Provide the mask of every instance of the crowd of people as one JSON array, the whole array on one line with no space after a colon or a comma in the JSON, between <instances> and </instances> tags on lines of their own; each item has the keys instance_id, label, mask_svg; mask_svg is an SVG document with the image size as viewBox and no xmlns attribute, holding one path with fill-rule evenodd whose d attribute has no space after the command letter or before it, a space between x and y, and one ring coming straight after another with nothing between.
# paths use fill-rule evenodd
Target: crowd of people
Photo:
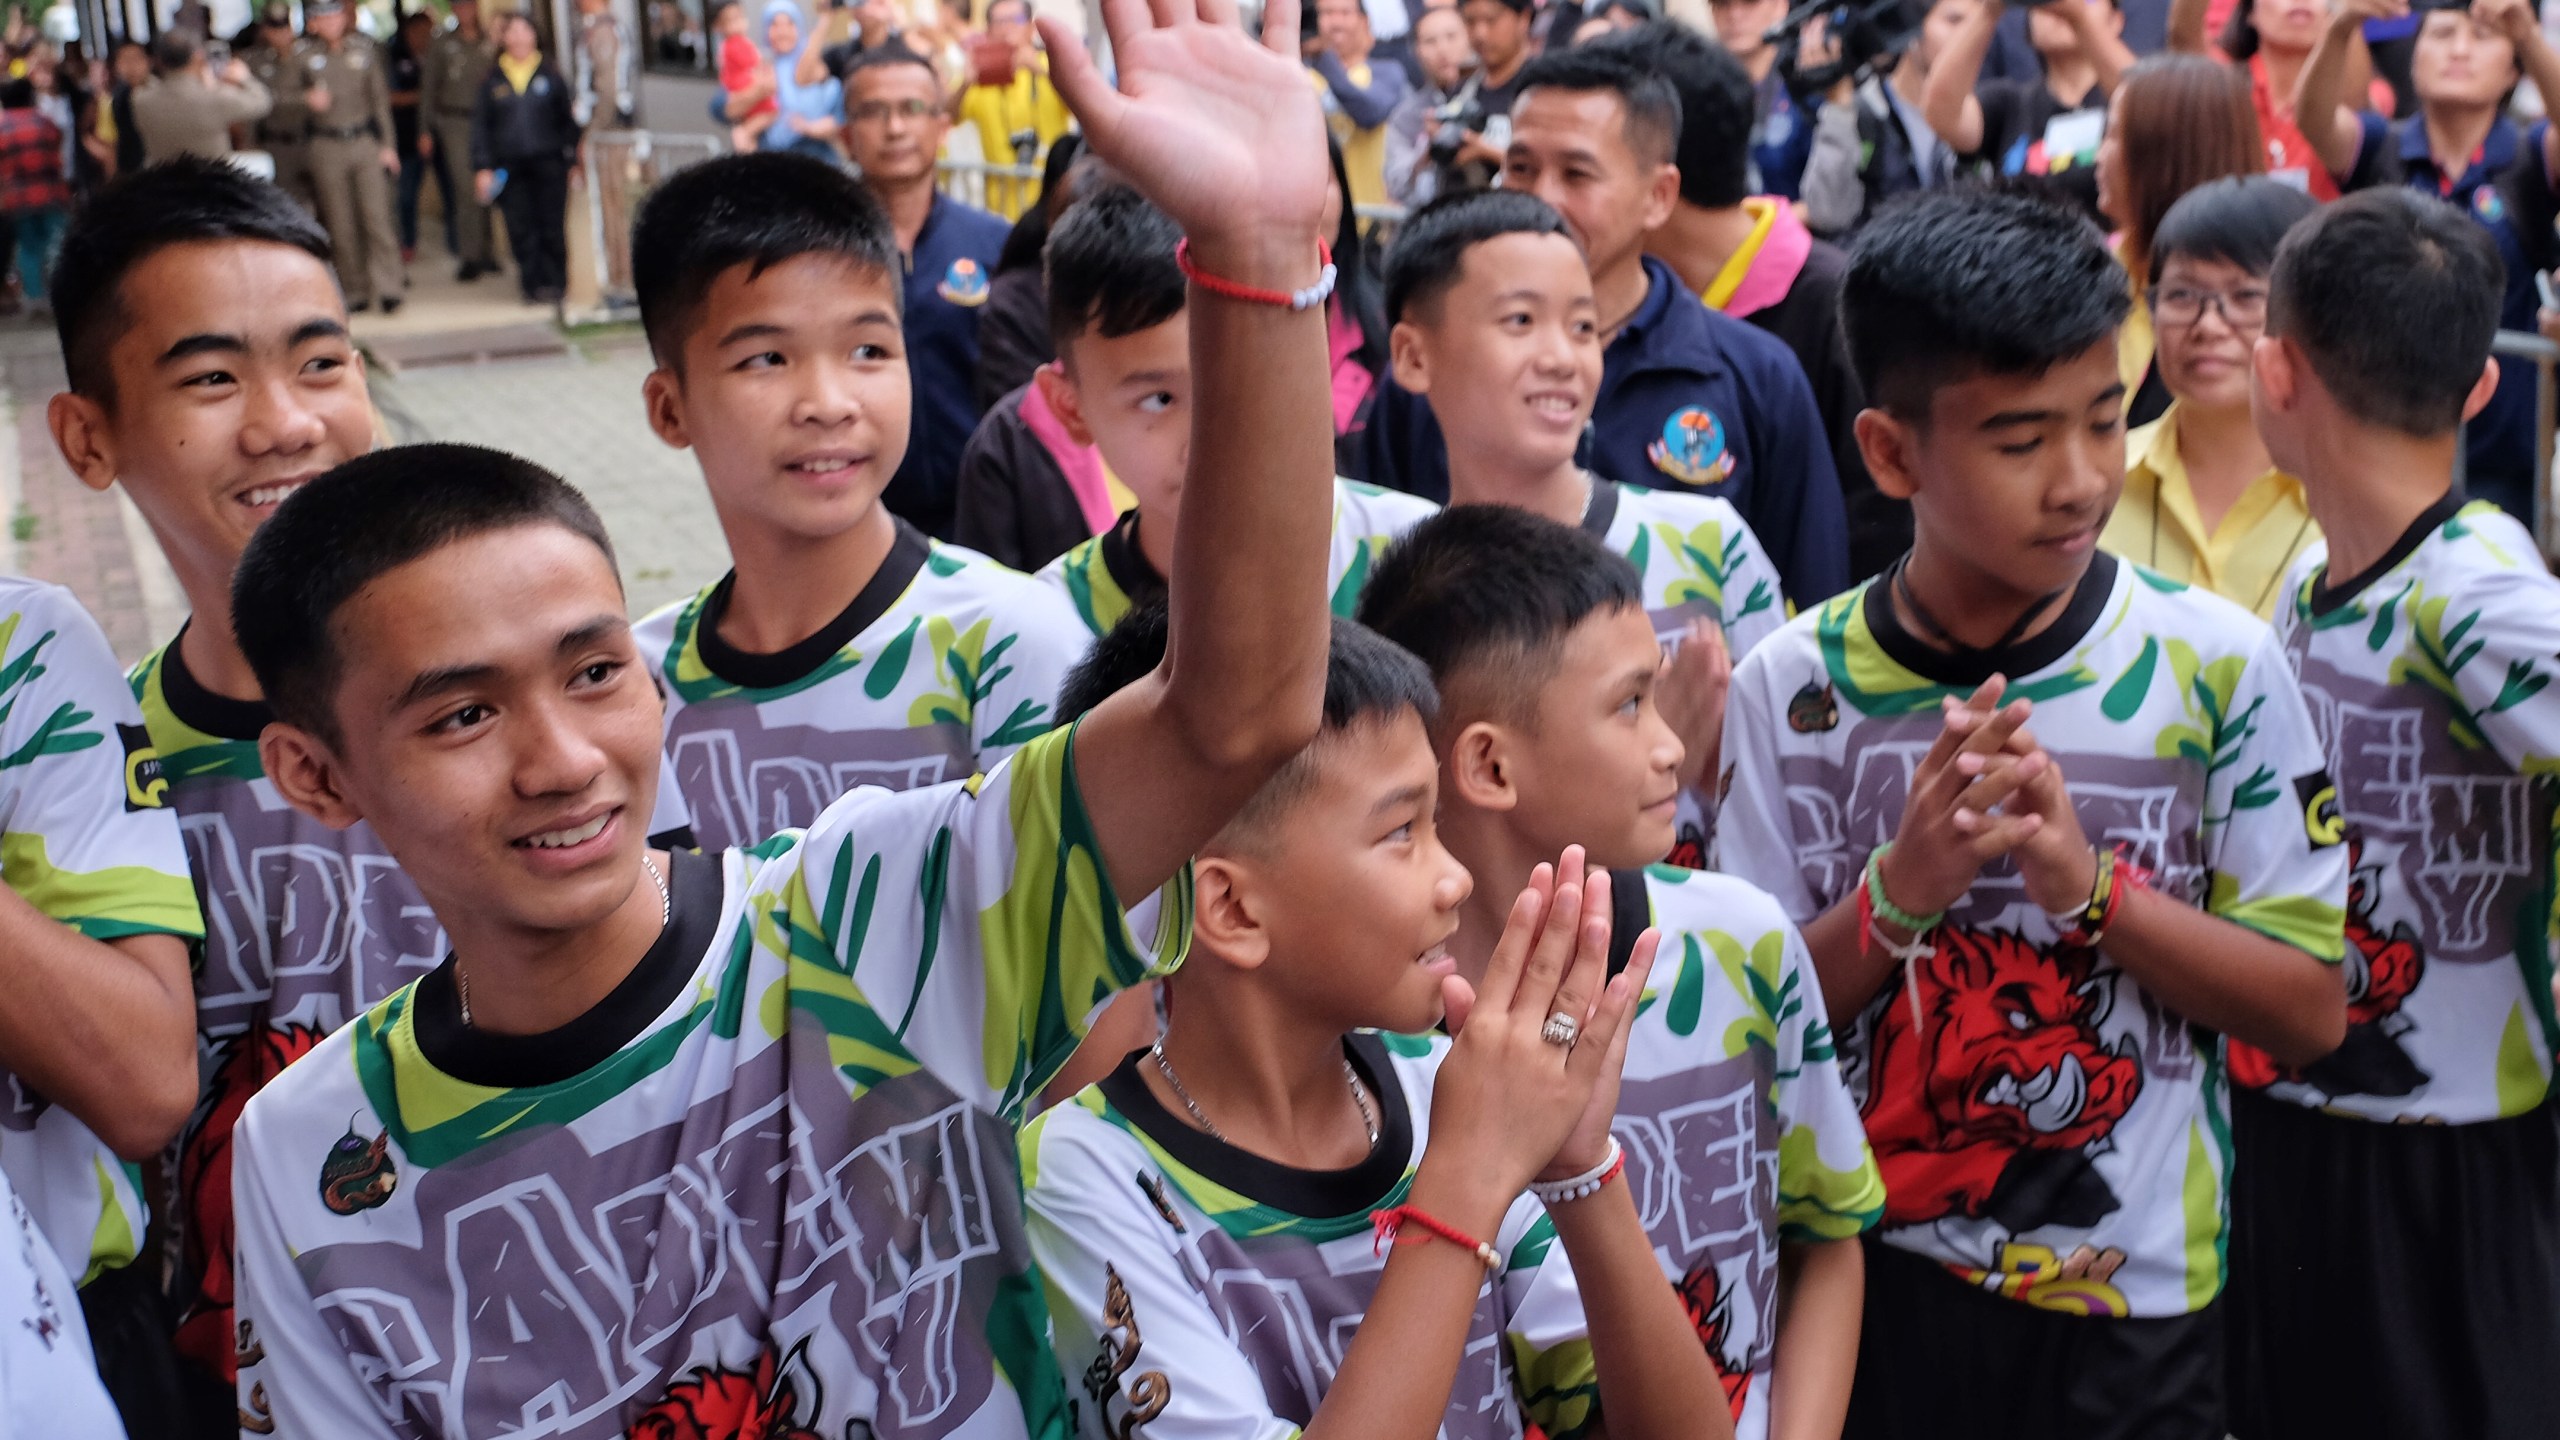
<instances>
[{"instance_id":1,"label":"crowd of people","mask_svg":"<svg viewBox=\"0 0 2560 1440\"><path fill-rule=\"evenodd\" d=\"M2531 323L2560 153L2512 92L2560 67L2518 0L2446 9L2173 0L2141 57L2111 0L2012 11L1956 0L1774 36L1784 5L1423 6L1110 0L1107 63L1019 0L912 45L893 10L768 4L709 26L738 151L665 178L631 219L630 264L652 366L629 418L697 463L733 562L688 599L632 619L606 528L567 478L489 448L383 444L348 314L395 298L287 186L197 151L120 167L19 245L52 308L67 379L45 419L73 474L132 501L184 591L191 617L126 675L68 591L0 578L0 1176L0 1435L750 1437L1840 1437L2539 1437L2560 1413L2560 588L2529 530L2495 331ZM517 13L409 39L420 155L470 145L483 194L556 196L596 116ZM936 186L947 130L989 118L1022 170L1004 214ZM405 155L311 126L310 184L389 179ZM157 86L279 93L175 30ZM2031 73L1985 76L2013 20Z\"/></svg>"}]
</instances>

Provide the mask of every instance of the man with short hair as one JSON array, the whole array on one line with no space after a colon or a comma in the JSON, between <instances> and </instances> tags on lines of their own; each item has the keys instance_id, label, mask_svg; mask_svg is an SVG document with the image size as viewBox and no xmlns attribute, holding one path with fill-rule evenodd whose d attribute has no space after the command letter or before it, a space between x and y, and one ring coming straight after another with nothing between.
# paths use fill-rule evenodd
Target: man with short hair
<instances>
[{"instance_id":1,"label":"man with short hair","mask_svg":"<svg viewBox=\"0 0 2560 1440\"><path fill-rule=\"evenodd\" d=\"M489 208L477 200L469 171L471 121L479 94L495 56L495 40L481 25L478 0L452 0L453 25L437 34L427 54L423 90L420 150L441 170L454 213L449 217L448 236L459 264L457 279L468 282L496 271Z\"/></svg>"},{"instance_id":2,"label":"man with short hair","mask_svg":"<svg viewBox=\"0 0 2560 1440\"><path fill-rule=\"evenodd\" d=\"M267 0L258 12L254 46L244 56L251 75L270 92L272 103L269 113L254 126L251 137L256 147L265 150L273 159L276 183L307 209L317 214L317 201L312 186L309 155L310 112L304 102L307 77L299 40L292 27L292 12L285 0Z\"/></svg>"},{"instance_id":3,"label":"man with short hair","mask_svg":"<svg viewBox=\"0 0 2560 1440\"><path fill-rule=\"evenodd\" d=\"M937 539L954 538L958 461L982 413L975 398L978 310L985 305L1009 226L996 216L941 195L934 186L934 162L949 127L940 81L930 62L901 46L866 53L850 69L845 98L847 148L868 189L886 212L905 258L904 328L915 389L909 450L884 494L890 509Z\"/></svg>"},{"instance_id":4,"label":"man with short hair","mask_svg":"<svg viewBox=\"0 0 2560 1440\"><path fill-rule=\"evenodd\" d=\"M201 40L190 30L174 29L164 32L154 44L161 75L133 91L131 108L146 164L184 153L222 159L232 153L231 127L261 120L273 110L274 99L241 59L230 59L218 74L211 69Z\"/></svg>"},{"instance_id":5,"label":"man with short hair","mask_svg":"<svg viewBox=\"0 0 2560 1440\"><path fill-rule=\"evenodd\" d=\"M628 26L612 11L611 0L577 0L578 24L572 64L573 115L583 130L629 127L636 113L633 46Z\"/></svg>"},{"instance_id":6,"label":"man with short hair","mask_svg":"<svg viewBox=\"0 0 2560 1440\"><path fill-rule=\"evenodd\" d=\"M1452 99L1460 90L1474 59L1463 21L1453 6L1437 6L1423 11L1413 24L1413 61L1422 79L1402 100L1388 122L1383 167L1385 188L1392 203L1417 208L1438 193L1439 170L1435 162L1435 147Z\"/></svg>"},{"instance_id":7,"label":"man with short hair","mask_svg":"<svg viewBox=\"0 0 2560 1440\"><path fill-rule=\"evenodd\" d=\"M310 164L321 217L330 234L339 278L351 312L364 312L378 299L386 315L402 305L406 284L393 209L391 177L399 172L390 107L389 68L381 47L369 37L354 31L345 0L309 0L305 10L308 35L299 50L307 83L303 100L310 113Z\"/></svg>"},{"instance_id":8,"label":"man with short hair","mask_svg":"<svg viewBox=\"0 0 2560 1440\"><path fill-rule=\"evenodd\" d=\"M1509 139L1511 109L1520 89L1520 71L1532 54L1533 0L1466 0L1457 9L1480 67L1453 103L1458 134L1454 144L1437 145L1441 193L1486 186L1499 171Z\"/></svg>"},{"instance_id":9,"label":"man with short hair","mask_svg":"<svg viewBox=\"0 0 2560 1440\"><path fill-rule=\"evenodd\" d=\"M1343 151L1350 192L1345 203L1374 206L1386 203L1385 160L1388 121L1410 87L1400 64L1372 64L1374 41L1370 20L1359 0L1315 0L1319 44L1307 61L1320 83L1329 128Z\"/></svg>"}]
</instances>

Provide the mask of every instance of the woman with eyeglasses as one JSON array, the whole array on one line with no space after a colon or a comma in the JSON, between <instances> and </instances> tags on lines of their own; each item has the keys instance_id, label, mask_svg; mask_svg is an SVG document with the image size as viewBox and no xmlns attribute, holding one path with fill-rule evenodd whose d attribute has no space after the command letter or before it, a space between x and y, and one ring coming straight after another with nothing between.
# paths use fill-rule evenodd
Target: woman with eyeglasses
<instances>
[{"instance_id":1,"label":"woman with eyeglasses","mask_svg":"<svg viewBox=\"0 0 2560 1440\"><path fill-rule=\"evenodd\" d=\"M2302 191L2261 175L2212 180L2171 205L2151 237L2145 298L2156 335L2156 372L2173 400L2159 419L2127 435L2127 484L2100 543L2116 555L2222 596L2271 619L2290 564L2318 536L2299 479L2276 470L2251 418L2250 370L2253 347L2264 330L2269 275L2281 238L2316 206Z\"/></svg>"}]
</instances>

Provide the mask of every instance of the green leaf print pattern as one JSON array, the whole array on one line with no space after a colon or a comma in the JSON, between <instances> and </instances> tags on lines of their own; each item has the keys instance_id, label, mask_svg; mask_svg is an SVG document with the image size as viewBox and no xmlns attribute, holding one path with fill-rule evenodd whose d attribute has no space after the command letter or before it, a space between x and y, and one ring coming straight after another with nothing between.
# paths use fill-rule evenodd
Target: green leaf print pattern
<instances>
[{"instance_id":1,"label":"green leaf print pattern","mask_svg":"<svg viewBox=\"0 0 2560 1440\"><path fill-rule=\"evenodd\" d=\"M68 701L57 706L24 743L0 758L0 770L22 766L48 755L74 753L103 743L103 731L80 729L96 716ZM6 724L23 694L23 687L47 672L39 657L58 632L48 631L0 667L0 724ZM0 653L6 653L24 616L13 614L0 624Z\"/></svg>"},{"instance_id":2,"label":"green leaf print pattern","mask_svg":"<svg viewBox=\"0 0 2560 1440\"><path fill-rule=\"evenodd\" d=\"M2448 731L2459 746L2473 750L2486 748L2487 740L2478 723L2483 712L2469 707L2455 678L2480 652L2485 642L2469 637L2481 614L2474 609L2446 627L2449 597L2427 598L2420 583L2413 580L2395 599L2402 599L2410 624L2409 643L2391 663L2388 676L2392 683L2420 685L2441 697L2450 713ZM2391 634L2383 618L2377 615L2372 647L2380 651ZM2511 671L2507 685L2520 683Z\"/></svg>"},{"instance_id":3,"label":"green leaf print pattern","mask_svg":"<svg viewBox=\"0 0 2560 1440\"><path fill-rule=\"evenodd\" d=\"M1651 528L1682 574L1667 587L1666 602L1675 606L1697 601L1715 609L1728 629L1753 614L1775 607L1776 597L1765 580L1756 581L1737 609L1726 608L1726 582L1744 558L1744 537L1740 532L1726 538L1719 523L1710 521L1684 534L1670 522L1659 522ZM1639 530L1639 547L1632 559L1645 554L1644 533Z\"/></svg>"}]
</instances>

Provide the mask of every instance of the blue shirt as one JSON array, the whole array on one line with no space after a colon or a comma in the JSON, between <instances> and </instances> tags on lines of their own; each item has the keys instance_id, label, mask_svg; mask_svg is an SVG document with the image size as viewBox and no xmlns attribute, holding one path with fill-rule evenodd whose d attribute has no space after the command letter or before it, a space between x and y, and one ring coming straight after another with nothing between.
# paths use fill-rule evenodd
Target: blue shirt
<instances>
[{"instance_id":1,"label":"blue shirt","mask_svg":"<svg viewBox=\"0 0 2560 1440\"><path fill-rule=\"evenodd\" d=\"M2362 115L2364 133L2353 177L2375 182L2391 178L2459 207L2490 232L2505 266L2505 281L2499 320L2501 329L2534 332L2538 307L2533 274L2560 259L2552 225L2560 204L2544 162L2546 120L2523 132L2502 115L2496 120L2480 150L2457 176L2446 174L2433 155L2422 115L2392 124L2369 112ZM2500 381L2491 402L2467 424L2465 486L2472 496L2493 501L2529 525L2535 456L2535 368L2528 363L2502 363Z\"/></svg>"},{"instance_id":2,"label":"blue shirt","mask_svg":"<svg viewBox=\"0 0 2560 1440\"><path fill-rule=\"evenodd\" d=\"M962 452L981 415L973 383L978 355L978 317L989 296L993 272L1011 227L1002 218L937 194L908 258L904 282L904 329L912 386L911 417L907 454L883 495L889 508L929 534L948 541L953 535L957 476Z\"/></svg>"},{"instance_id":3,"label":"blue shirt","mask_svg":"<svg viewBox=\"0 0 2560 1440\"><path fill-rule=\"evenodd\" d=\"M1753 326L1704 307L1663 262L1648 256L1643 261L1650 288L1608 350L1583 458L1587 467L1607 478L1659 489L1693 491L1723 497L1741 513L1778 569L1788 598L1803 609L1847 588L1848 579L1846 510L1822 419L1801 366L1785 343ZM1384 376L1355 457L1362 478L1445 503L1449 488L1444 437L1427 401L1403 390Z\"/></svg>"},{"instance_id":4,"label":"blue shirt","mask_svg":"<svg viewBox=\"0 0 2560 1440\"><path fill-rule=\"evenodd\" d=\"M1755 86L1755 120L1750 142L1751 160L1761 180L1754 192L1797 199L1815 137L1814 119L1797 104L1776 66Z\"/></svg>"}]
</instances>

